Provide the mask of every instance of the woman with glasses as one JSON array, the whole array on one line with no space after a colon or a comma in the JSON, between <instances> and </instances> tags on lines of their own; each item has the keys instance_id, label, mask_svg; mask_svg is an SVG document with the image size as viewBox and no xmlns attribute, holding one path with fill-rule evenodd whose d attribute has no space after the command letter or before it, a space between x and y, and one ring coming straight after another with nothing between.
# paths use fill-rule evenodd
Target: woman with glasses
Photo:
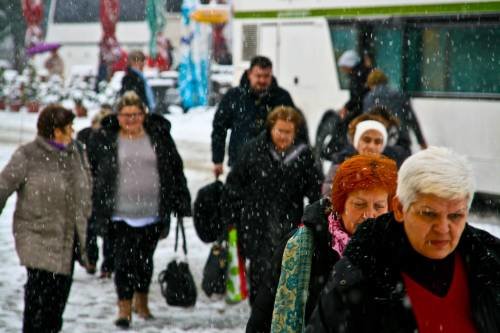
<instances>
[{"instance_id":1,"label":"woman with glasses","mask_svg":"<svg viewBox=\"0 0 500 333\"><path fill-rule=\"evenodd\" d=\"M190 196L183 171L183 164L170 133L170 123L164 117L154 114L146 114L146 107L134 91L130 91L125 93L116 105L117 114L104 119L100 130L92 139L89 145L89 154L95 175L93 198L93 212L95 220L110 223L111 236L114 243L115 269L115 283L118 296L119 314L115 324L120 327L129 327L131 321L132 299L135 299L135 308L139 316L145 319L152 319L148 304L148 293L153 271L153 255L161 235L166 236L170 223L170 214L174 212L178 216L190 216Z\"/></svg>"}]
</instances>

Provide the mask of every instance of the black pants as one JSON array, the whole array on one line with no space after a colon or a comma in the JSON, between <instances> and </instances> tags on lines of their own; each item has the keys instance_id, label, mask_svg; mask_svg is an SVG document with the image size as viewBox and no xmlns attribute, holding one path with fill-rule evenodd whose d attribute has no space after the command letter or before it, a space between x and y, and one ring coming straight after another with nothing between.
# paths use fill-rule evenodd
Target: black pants
<instances>
[{"instance_id":1,"label":"black pants","mask_svg":"<svg viewBox=\"0 0 500 333\"><path fill-rule=\"evenodd\" d=\"M27 268L27 282L25 286L25 304L23 322L23 333L49 333L58 332L61 330L63 322L62 316L68 299L72 282L72 275L65 275L53 273L43 270Z\"/></svg>"},{"instance_id":2,"label":"black pants","mask_svg":"<svg viewBox=\"0 0 500 333\"><path fill-rule=\"evenodd\" d=\"M247 271L249 284L249 297L250 305L252 305L256 297L260 287L263 283L268 274L271 269L271 261L273 257L274 250L271 245L265 243L260 245L258 252L249 259L249 266Z\"/></svg>"},{"instance_id":3,"label":"black pants","mask_svg":"<svg viewBox=\"0 0 500 333\"><path fill-rule=\"evenodd\" d=\"M148 293L153 271L153 255L157 245L162 227L162 223L157 223L143 227L135 228L128 225L122 221L114 221L112 224L112 237L114 238L115 270L115 276L114 280L119 300L131 300L133 296L134 292Z\"/></svg>"},{"instance_id":4,"label":"black pants","mask_svg":"<svg viewBox=\"0 0 500 333\"><path fill-rule=\"evenodd\" d=\"M90 264L94 265L98 262L99 252L97 241L98 234L102 234L103 244L103 261L101 265L101 272L112 272L114 268L113 240L110 222L106 222L104 226L99 226L95 220L89 219L88 223L87 234L87 254Z\"/></svg>"}]
</instances>

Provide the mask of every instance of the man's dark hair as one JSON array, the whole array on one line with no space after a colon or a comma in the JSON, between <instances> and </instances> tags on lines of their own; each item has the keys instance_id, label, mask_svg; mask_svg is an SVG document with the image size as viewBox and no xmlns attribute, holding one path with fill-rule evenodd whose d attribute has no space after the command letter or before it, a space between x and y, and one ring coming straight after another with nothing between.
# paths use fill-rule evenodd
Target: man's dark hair
<instances>
[{"instance_id":1,"label":"man's dark hair","mask_svg":"<svg viewBox=\"0 0 500 333\"><path fill-rule=\"evenodd\" d=\"M40 114L38 119L37 124L38 135L44 138L49 139L54 139L54 132L56 128L63 130L65 126L66 126L72 123L75 117L75 115L69 110L60 105L56 104L50 104L42 110Z\"/></svg>"},{"instance_id":2,"label":"man's dark hair","mask_svg":"<svg viewBox=\"0 0 500 333\"><path fill-rule=\"evenodd\" d=\"M129 65L135 63L142 61L145 61L146 58L144 54L141 50L132 50L128 55L128 61Z\"/></svg>"},{"instance_id":3,"label":"man's dark hair","mask_svg":"<svg viewBox=\"0 0 500 333\"><path fill-rule=\"evenodd\" d=\"M250 68L249 67L250 70L257 66L264 69L265 68L272 68L272 63L270 59L264 56L256 56L251 59Z\"/></svg>"}]
</instances>

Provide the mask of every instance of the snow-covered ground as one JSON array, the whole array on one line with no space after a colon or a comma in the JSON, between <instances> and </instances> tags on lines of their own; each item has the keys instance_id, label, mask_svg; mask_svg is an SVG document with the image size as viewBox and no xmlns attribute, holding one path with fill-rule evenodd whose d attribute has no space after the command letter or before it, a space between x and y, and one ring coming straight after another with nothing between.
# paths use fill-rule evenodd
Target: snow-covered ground
<instances>
[{"instance_id":1,"label":"snow-covered ground","mask_svg":"<svg viewBox=\"0 0 500 333\"><path fill-rule=\"evenodd\" d=\"M174 231L168 238L160 242L154 258L155 266L154 278L150 293L152 313L157 317L152 321L143 321L134 318L130 332L144 332L148 333L163 332L242 332L249 314L249 308L246 302L235 305L226 305L224 301L207 299L199 287L198 300L194 308L186 309L167 306L161 294L157 279L158 274L175 255L173 251ZM78 265L75 270L74 281L64 316L63 332L79 333L84 332L116 332L113 322L116 316L116 296L112 280L102 280L88 274ZM167 116L172 124L172 133L185 164L185 172L193 199L199 188L213 180L211 169L210 138L213 110L195 109L186 114L176 113ZM20 266L14 247L12 232L12 217L16 195L12 195L0 217L0 260L3 264L0 276L0 318L0 332L19 332L22 326L23 298L23 287L26 277L25 268ZM0 170L6 164L18 144L32 140L36 132L36 114L0 112ZM185 222L188 242L188 261L197 285L201 284L202 271L210 246L201 242L196 235L190 218ZM474 224L500 237L500 217L496 215L479 216L473 214L469 220ZM89 125L91 112L89 118L75 119L75 129L79 130ZM170 229L174 230L175 224Z\"/></svg>"},{"instance_id":2,"label":"snow-covered ground","mask_svg":"<svg viewBox=\"0 0 500 333\"><path fill-rule=\"evenodd\" d=\"M168 306L161 294L157 278L159 273L169 261L176 257L174 253L175 224L172 220L171 233L167 239L160 241L154 257L155 270L150 293L151 312L157 317L152 321L146 321L134 318L130 332L242 332L249 314L248 302L228 306L223 300L208 299L199 287L197 303L194 308L187 309ZM73 333L94 332L112 332L117 331L113 323L117 311L115 290L112 280L102 280L95 276L88 275L83 268L77 265L75 269L74 280L64 316L63 332ZM200 187L212 181L210 146L210 138L213 110L195 109L186 114L177 113L168 116L172 123L172 132L185 165L185 172L193 199ZM14 194L8 201L0 217L0 261L2 265L0 280L0 333L21 332L24 303L23 296L26 273L25 268L20 266L15 250L12 232L12 217L16 199ZM30 141L36 133L36 114L0 112L0 170L4 167L15 149L20 143ZM188 261L196 283L201 286L202 271L211 246L201 242L196 235L191 219L186 219L185 223L188 243ZM90 125L90 118L75 119L75 129L78 130Z\"/></svg>"}]
</instances>

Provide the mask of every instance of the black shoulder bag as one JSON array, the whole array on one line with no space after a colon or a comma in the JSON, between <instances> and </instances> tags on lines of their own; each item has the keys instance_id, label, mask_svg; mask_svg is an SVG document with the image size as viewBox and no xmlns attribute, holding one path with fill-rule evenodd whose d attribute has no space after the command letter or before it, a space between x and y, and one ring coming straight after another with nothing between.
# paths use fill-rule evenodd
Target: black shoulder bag
<instances>
[{"instance_id":1,"label":"black shoulder bag","mask_svg":"<svg viewBox=\"0 0 500 333\"><path fill-rule=\"evenodd\" d=\"M167 304L173 306L188 307L196 305L197 292L195 283L187 262L183 261L172 260L172 261L168 263L166 269L159 273L158 279L160 284L162 294L165 298ZM179 229L181 230L183 241L183 250L185 255L187 256L187 248L185 234L182 217L178 217L177 222L175 244L174 250L177 251Z\"/></svg>"}]
</instances>

